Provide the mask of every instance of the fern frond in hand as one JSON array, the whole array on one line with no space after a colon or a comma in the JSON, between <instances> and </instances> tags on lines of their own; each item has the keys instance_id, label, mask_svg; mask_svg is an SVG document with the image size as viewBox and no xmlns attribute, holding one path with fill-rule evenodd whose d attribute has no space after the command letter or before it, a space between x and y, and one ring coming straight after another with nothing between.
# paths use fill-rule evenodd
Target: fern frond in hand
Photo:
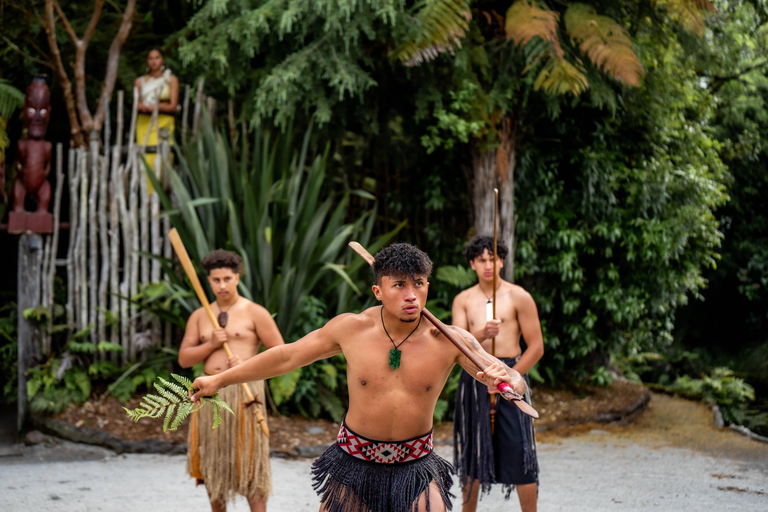
<instances>
[{"instance_id":1,"label":"fern frond in hand","mask_svg":"<svg viewBox=\"0 0 768 512\"><path fill-rule=\"evenodd\" d=\"M203 407L208 401L213 408L214 420L212 428L216 428L222 423L221 408L234 414L228 404L218 397L218 393L211 397L202 397L199 403L191 402L188 391L193 389L192 381L180 375L172 374L172 378L178 381L181 385L171 382L159 377L154 385L159 395L151 394L145 395L141 404L134 411L124 407L127 413L135 422L144 417L153 418L158 418L164 415L163 431L176 430L181 423L192 413Z\"/></svg>"}]
</instances>

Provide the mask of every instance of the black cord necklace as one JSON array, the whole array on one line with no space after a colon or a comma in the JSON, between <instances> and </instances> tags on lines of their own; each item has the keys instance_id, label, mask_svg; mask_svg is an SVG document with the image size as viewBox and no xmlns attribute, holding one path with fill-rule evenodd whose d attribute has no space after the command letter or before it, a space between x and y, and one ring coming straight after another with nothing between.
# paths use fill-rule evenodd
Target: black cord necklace
<instances>
[{"instance_id":1,"label":"black cord necklace","mask_svg":"<svg viewBox=\"0 0 768 512\"><path fill-rule=\"evenodd\" d=\"M389 334L384 323L383 316L383 305L381 308L381 317L382 325L388 337L392 343L394 347L393 349L390 349L389 356L389 366L395 371L400 365L401 352L398 348L419 328L421 320L421 316L419 317L419 321L415 329L405 337L405 339L397 345L395 343Z\"/></svg>"},{"instance_id":2,"label":"black cord necklace","mask_svg":"<svg viewBox=\"0 0 768 512\"><path fill-rule=\"evenodd\" d=\"M217 319L218 323L221 328L225 328L228 322L228 310L232 308L239 300L239 296L234 303L228 307L226 311L222 310L221 305L219 305L220 312Z\"/></svg>"}]
</instances>

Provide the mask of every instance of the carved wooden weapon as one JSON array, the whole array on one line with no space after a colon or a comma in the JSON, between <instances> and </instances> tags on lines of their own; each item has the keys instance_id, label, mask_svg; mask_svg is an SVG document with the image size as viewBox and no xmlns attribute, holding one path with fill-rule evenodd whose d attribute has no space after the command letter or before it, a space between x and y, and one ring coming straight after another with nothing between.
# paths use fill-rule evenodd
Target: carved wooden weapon
<instances>
[{"instance_id":1,"label":"carved wooden weapon","mask_svg":"<svg viewBox=\"0 0 768 512\"><path fill-rule=\"evenodd\" d=\"M451 330L424 307L421 312L422 316L430 322L464 355L480 370L484 370L487 365L459 339L459 336L466 337L463 333ZM497 387L504 398L512 402L524 413L534 418L539 418L537 411L524 400L523 396L513 390L511 386L505 382L501 382ZM348 245L370 265L374 263L374 258L360 243L352 241Z\"/></svg>"},{"instance_id":2,"label":"carved wooden weapon","mask_svg":"<svg viewBox=\"0 0 768 512\"><path fill-rule=\"evenodd\" d=\"M176 229L172 228L168 233L168 236L183 268L192 285L201 304L208 316L215 330L220 327L207 298L190 257ZM265 436L269 438L269 431L267 423L262 412L258 407L254 407L252 410ZM253 395L249 387L244 382L242 386L248 400L245 404L246 408L259 403ZM228 357L232 357L232 353L226 341L223 345L223 347Z\"/></svg>"}]
</instances>

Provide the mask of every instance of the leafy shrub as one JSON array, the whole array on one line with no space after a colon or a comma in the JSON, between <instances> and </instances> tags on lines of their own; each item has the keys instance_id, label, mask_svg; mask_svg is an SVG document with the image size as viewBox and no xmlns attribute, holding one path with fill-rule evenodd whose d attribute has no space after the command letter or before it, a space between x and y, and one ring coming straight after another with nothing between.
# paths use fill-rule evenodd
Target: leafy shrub
<instances>
[{"instance_id":1,"label":"leafy shrub","mask_svg":"<svg viewBox=\"0 0 768 512\"><path fill-rule=\"evenodd\" d=\"M10 301L0 306L0 374L3 376L4 382L2 386L2 395L6 403L15 403L18 394L17 387L18 381L17 377L18 359L17 350L18 350L17 327L17 303Z\"/></svg>"},{"instance_id":2,"label":"leafy shrub","mask_svg":"<svg viewBox=\"0 0 768 512\"><path fill-rule=\"evenodd\" d=\"M739 378L735 377L730 369L721 367L713 370L710 375L703 375L701 379L692 378L686 375L680 377L669 387L671 391L703 399L708 403L718 405L726 423L741 424L744 420L746 408L749 402L755 399L754 388Z\"/></svg>"}]
</instances>

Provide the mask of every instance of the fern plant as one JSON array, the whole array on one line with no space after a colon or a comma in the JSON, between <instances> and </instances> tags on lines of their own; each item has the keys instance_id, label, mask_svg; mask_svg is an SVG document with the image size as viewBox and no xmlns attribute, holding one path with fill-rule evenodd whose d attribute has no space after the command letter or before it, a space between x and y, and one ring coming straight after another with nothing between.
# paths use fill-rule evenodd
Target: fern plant
<instances>
[{"instance_id":1,"label":"fern plant","mask_svg":"<svg viewBox=\"0 0 768 512\"><path fill-rule=\"evenodd\" d=\"M124 407L129 417L136 422L145 417L152 418L158 418L164 415L163 431L174 430L192 413L200 409L207 403L212 404L214 417L213 428L217 428L222 422L221 413L222 409L234 414L226 402L219 398L218 393L211 397L202 397L199 403L192 402L187 392L193 389L191 379L175 374L171 374L172 378L178 381L181 385L171 382L159 377L154 385L160 395L150 394L145 395L141 404L136 409L132 410Z\"/></svg>"}]
</instances>

